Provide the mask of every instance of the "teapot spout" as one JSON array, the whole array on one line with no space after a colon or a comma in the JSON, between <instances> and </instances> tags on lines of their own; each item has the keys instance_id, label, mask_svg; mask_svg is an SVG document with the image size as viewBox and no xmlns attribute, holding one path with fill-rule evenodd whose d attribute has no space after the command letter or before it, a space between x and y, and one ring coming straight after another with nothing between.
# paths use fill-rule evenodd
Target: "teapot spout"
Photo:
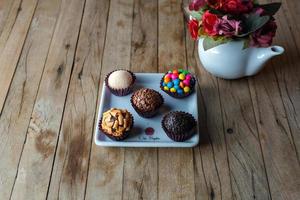
<instances>
[{"instance_id":1,"label":"teapot spout","mask_svg":"<svg viewBox=\"0 0 300 200\"><path fill-rule=\"evenodd\" d=\"M264 48L256 48L252 49L251 56L249 56L248 65L246 71L246 75L249 76L255 75L256 73L262 69L265 63L273 57L281 54L284 53L284 48L280 46L270 46L272 47Z\"/></svg>"}]
</instances>

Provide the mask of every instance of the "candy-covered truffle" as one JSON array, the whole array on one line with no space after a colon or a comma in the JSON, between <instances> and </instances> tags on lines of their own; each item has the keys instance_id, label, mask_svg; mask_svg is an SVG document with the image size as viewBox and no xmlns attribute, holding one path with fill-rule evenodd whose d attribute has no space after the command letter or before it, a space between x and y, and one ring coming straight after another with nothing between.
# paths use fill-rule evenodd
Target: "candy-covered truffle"
<instances>
[{"instance_id":1,"label":"candy-covered truffle","mask_svg":"<svg viewBox=\"0 0 300 200\"><path fill-rule=\"evenodd\" d=\"M191 94L194 90L195 82L195 78L186 70L179 69L179 70L168 71L163 77L161 81L161 89L168 94L176 98L182 98L187 96Z\"/></svg>"}]
</instances>

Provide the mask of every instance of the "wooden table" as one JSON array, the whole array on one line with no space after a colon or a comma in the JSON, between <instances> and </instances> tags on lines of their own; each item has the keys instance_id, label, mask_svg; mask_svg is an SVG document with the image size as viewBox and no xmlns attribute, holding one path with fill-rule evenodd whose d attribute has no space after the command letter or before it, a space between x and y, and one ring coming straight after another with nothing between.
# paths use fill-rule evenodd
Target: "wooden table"
<instances>
[{"instance_id":1,"label":"wooden table","mask_svg":"<svg viewBox=\"0 0 300 200\"><path fill-rule=\"evenodd\" d=\"M2 110L0 118L0 199L121 199L254 199L300 199L300 22L300 0L283 0L283 6L277 15L278 32L274 43L282 45L287 49L285 54L272 60L263 71L254 77L231 81L222 80L212 76L203 69L198 59L196 47L187 32L181 6L187 2L161 0L157 1L121 0L0 0L0 106ZM124 68L137 72L163 72L175 66L185 66L198 76L200 89L199 101L201 144L195 148L179 149L163 148L104 148L96 146L93 140L93 130L96 122L95 117L104 76L113 69Z\"/></svg>"}]
</instances>

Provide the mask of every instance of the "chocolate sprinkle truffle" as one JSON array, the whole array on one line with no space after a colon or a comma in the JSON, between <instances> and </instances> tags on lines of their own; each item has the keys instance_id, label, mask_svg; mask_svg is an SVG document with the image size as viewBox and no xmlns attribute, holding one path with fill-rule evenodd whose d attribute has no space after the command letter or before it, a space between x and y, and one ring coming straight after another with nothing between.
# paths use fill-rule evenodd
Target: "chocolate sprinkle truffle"
<instances>
[{"instance_id":1,"label":"chocolate sprinkle truffle","mask_svg":"<svg viewBox=\"0 0 300 200\"><path fill-rule=\"evenodd\" d=\"M171 111L164 116L162 120L162 127L166 133L169 138L173 140L178 142L182 142L192 137L196 132L195 128L196 126L196 121L192 115L188 113L180 111Z\"/></svg>"},{"instance_id":2,"label":"chocolate sprinkle truffle","mask_svg":"<svg viewBox=\"0 0 300 200\"><path fill-rule=\"evenodd\" d=\"M117 96L123 96L127 95L132 92L132 88L136 78L134 74L131 72L127 70L116 70L111 72L106 76L106 77L105 81L106 85L113 94Z\"/></svg>"},{"instance_id":3,"label":"chocolate sprinkle truffle","mask_svg":"<svg viewBox=\"0 0 300 200\"><path fill-rule=\"evenodd\" d=\"M133 118L131 114L126 110L114 108L111 108L111 109L103 113L102 119L101 119L99 128L105 135L112 139L117 141L125 139L129 134L129 132L133 126Z\"/></svg>"},{"instance_id":4,"label":"chocolate sprinkle truffle","mask_svg":"<svg viewBox=\"0 0 300 200\"><path fill-rule=\"evenodd\" d=\"M163 104L164 100L161 94L158 92L152 89L144 88L142 88L133 93L132 97L131 98L131 103L133 107L140 116L147 118L153 117L157 112L161 105Z\"/></svg>"}]
</instances>

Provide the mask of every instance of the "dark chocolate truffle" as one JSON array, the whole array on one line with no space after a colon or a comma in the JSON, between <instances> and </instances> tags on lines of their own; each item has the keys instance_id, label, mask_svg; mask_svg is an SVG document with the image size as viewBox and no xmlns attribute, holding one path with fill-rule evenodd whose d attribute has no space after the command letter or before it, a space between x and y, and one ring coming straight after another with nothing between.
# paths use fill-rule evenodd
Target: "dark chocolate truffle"
<instances>
[{"instance_id":1,"label":"dark chocolate truffle","mask_svg":"<svg viewBox=\"0 0 300 200\"><path fill-rule=\"evenodd\" d=\"M192 115L188 113L180 111L174 111L167 113L163 118L162 123L162 127L168 136L170 138L175 141L181 142L186 140L192 137L196 132L195 128L196 126L196 121Z\"/></svg>"},{"instance_id":2,"label":"dark chocolate truffle","mask_svg":"<svg viewBox=\"0 0 300 200\"><path fill-rule=\"evenodd\" d=\"M163 98L160 93L152 89L145 88L141 88L143 89L140 89L135 92L134 93L131 98L131 103L133 107L140 116L148 118L154 116L157 112L159 108L163 103Z\"/></svg>"}]
</instances>

